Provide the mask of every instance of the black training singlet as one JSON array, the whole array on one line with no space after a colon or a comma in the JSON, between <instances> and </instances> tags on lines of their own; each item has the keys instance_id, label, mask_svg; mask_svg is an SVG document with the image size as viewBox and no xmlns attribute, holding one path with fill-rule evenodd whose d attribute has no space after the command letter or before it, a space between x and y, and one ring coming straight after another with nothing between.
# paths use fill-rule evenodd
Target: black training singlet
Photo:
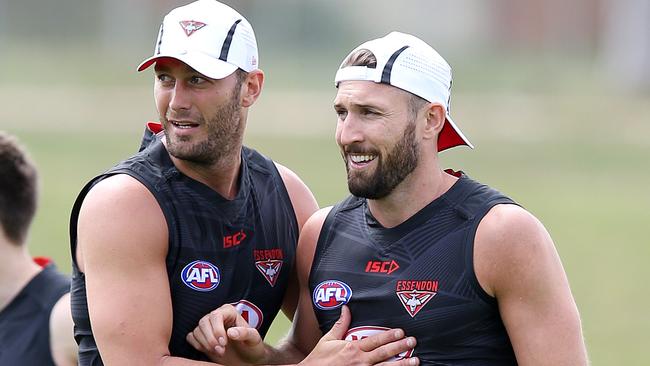
<instances>
[{"instance_id":1,"label":"black training singlet","mask_svg":"<svg viewBox=\"0 0 650 366\"><path fill-rule=\"evenodd\" d=\"M329 330L340 315L340 306L346 302L352 311L352 321L346 339L360 339L386 328L402 328L407 335L416 337L417 345L413 353L399 355L420 357L421 365L516 365L514 353L499 313L496 300L482 290L474 272L473 259L474 238L479 222L493 205L513 202L502 194L463 175L449 190L406 221L393 228L383 228L371 215L366 200L352 196L336 205L327 216L320 234L310 275L309 283L313 306L323 333Z\"/></svg>"},{"instance_id":2,"label":"black training singlet","mask_svg":"<svg viewBox=\"0 0 650 366\"><path fill-rule=\"evenodd\" d=\"M58 300L70 290L70 279L59 272L54 265L50 264L35 276L0 313L0 366L32 365L44 366L55 365L51 352L49 324L51 311Z\"/></svg>"},{"instance_id":3,"label":"black training singlet","mask_svg":"<svg viewBox=\"0 0 650 366\"><path fill-rule=\"evenodd\" d=\"M186 342L186 335L196 327L201 317L225 303L235 304L241 314L264 336L280 308L294 264L298 233L298 225L287 191L274 163L254 150L244 147L241 154L240 189L234 200L227 200L205 185L179 172L173 164L160 138L156 137L139 153L91 181L81 192L74 206L71 218L71 247L73 255L72 312L75 325L75 337L80 347L80 365L102 365L92 332L88 314L84 274L80 272L74 259L79 209L84 198L92 186L106 177L117 174L127 174L138 180L152 192L163 211L169 231L169 246L166 262L173 308L173 327L169 347L172 356L201 360L208 359Z\"/></svg>"}]
</instances>

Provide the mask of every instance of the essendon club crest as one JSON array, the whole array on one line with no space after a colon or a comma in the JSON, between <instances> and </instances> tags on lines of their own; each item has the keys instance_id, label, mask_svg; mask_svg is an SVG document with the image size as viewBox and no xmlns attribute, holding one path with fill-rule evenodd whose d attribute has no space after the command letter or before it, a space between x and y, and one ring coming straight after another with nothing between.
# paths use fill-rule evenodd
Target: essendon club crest
<instances>
[{"instance_id":1,"label":"essendon club crest","mask_svg":"<svg viewBox=\"0 0 650 366\"><path fill-rule=\"evenodd\" d=\"M257 261L255 263L256 267L273 288L276 282L280 272L283 262L282 260L272 259L267 259L269 260Z\"/></svg>"},{"instance_id":2,"label":"essendon club crest","mask_svg":"<svg viewBox=\"0 0 650 366\"><path fill-rule=\"evenodd\" d=\"M428 291L421 291L414 290L410 291L400 291L396 293L402 304L409 314L413 317L436 295L436 292Z\"/></svg>"},{"instance_id":3,"label":"essendon club crest","mask_svg":"<svg viewBox=\"0 0 650 366\"><path fill-rule=\"evenodd\" d=\"M185 21L180 21L179 23L188 37L192 35L192 34L205 26L206 26L206 24L198 21L191 20L187 20Z\"/></svg>"}]
</instances>

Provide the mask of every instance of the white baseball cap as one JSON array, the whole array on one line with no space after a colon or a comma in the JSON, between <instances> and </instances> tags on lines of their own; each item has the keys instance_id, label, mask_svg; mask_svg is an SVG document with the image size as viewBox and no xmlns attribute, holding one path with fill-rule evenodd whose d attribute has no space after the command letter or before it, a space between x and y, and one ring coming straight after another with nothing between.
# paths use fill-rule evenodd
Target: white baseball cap
<instances>
[{"instance_id":1,"label":"white baseball cap","mask_svg":"<svg viewBox=\"0 0 650 366\"><path fill-rule=\"evenodd\" d=\"M154 51L154 55L143 61L138 67L138 71L144 70L161 58L168 57L174 58L183 62L207 77L215 79L221 79L231 74L238 68L248 72L258 69L259 60L256 39L251 25L245 18L232 8L215 0L199 0L189 4L173 9L165 17L161 26Z\"/></svg>"},{"instance_id":2,"label":"white baseball cap","mask_svg":"<svg viewBox=\"0 0 650 366\"><path fill-rule=\"evenodd\" d=\"M432 47L415 36L398 32L391 32L386 36L363 43L352 51L344 59L335 76L335 84L337 89L341 81L361 80L387 84L401 89L416 95L432 103L438 103L444 107L446 112L446 121L438 137L438 151L461 145L473 146L451 119L450 114L450 97L452 80L451 67ZM373 53L377 60L377 64L374 68L366 66L342 66L350 55L361 49L366 49Z\"/></svg>"}]
</instances>

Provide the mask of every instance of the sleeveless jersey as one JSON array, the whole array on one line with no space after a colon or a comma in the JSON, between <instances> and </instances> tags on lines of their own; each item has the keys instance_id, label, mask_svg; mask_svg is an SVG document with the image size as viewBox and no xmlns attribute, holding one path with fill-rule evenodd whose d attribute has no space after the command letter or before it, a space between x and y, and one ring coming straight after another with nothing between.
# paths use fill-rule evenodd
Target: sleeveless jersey
<instances>
[{"instance_id":1,"label":"sleeveless jersey","mask_svg":"<svg viewBox=\"0 0 650 366\"><path fill-rule=\"evenodd\" d=\"M80 365L102 365L93 336L88 313L84 274L80 272L74 259L79 209L85 196L92 186L106 177L117 174L127 174L138 180L155 196L167 222L169 237L166 263L173 309L173 327L169 347L172 356L201 360L208 360L203 354L195 350L186 340L186 335L196 327L201 317L222 305L229 303L235 305L244 318L264 336L281 306L290 275L293 270L298 233L298 226L291 202L281 177L272 161L251 149L243 146L238 195L232 200L225 199L209 187L181 173L174 165L159 137L155 137L133 157L121 163L93 180L83 189L74 206L71 218L70 234L73 257L73 273L71 298L76 340L80 347Z\"/></svg>"},{"instance_id":2,"label":"sleeveless jersey","mask_svg":"<svg viewBox=\"0 0 650 366\"><path fill-rule=\"evenodd\" d=\"M51 311L58 300L70 290L70 279L58 272L55 266L52 264L47 266L32 279L4 309L0 311L0 366L30 365L55 366L51 351L49 325Z\"/></svg>"},{"instance_id":3,"label":"sleeveless jersey","mask_svg":"<svg viewBox=\"0 0 650 366\"><path fill-rule=\"evenodd\" d=\"M384 228L372 217L365 199L351 196L334 207L327 216L319 237L309 280L313 307L323 333L329 330L340 315L340 306L347 303L352 313L352 320L346 339L360 339L387 328L402 328L408 336L416 337L417 345L413 352L400 354L398 358L418 356L422 365L511 365L516 363L512 347L499 313L496 300L483 291L474 273L473 258L474 238L479 222L493 205L513 202L502 194L463 175L448 191L401 224L393 228Z\"/></svg>"}]
</instances>

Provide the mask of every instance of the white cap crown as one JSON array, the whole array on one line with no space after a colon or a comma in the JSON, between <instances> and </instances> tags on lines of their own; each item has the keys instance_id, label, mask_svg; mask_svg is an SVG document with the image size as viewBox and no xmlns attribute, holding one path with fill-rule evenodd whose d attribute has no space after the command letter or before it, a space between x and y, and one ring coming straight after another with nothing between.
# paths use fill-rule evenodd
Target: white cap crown
<instances>
[{"instance_id":1,"label":"white cap crown","mask_svg":"<svg viewBox=\"0 0 650 366\"><path fill-rule=\"evenodd\" d=\"M220 79L232 74L237 68L249 72L258 68L259 60L256 39L252 27L248 21L236 11L228 6L215 0L199 0L192 3L172 10L166 15L160 28L154 51L154 55L143 61L138 67L138 71L144 70L161 58L170 57L180 60L201 73L211 78Z\"/></svg>"},{"instance_id":2,"label":"white cap crown","mask_svg":"<svg viewBox=\"0 0 650 366\"><path fill-rule=\"evenodd\" d=\"M366 42L357 47L345 58L335 76L335 83L337 87L341 81L362 80L387 84L401 89L416 95L432 103L437 103L443 106L446 112L446 122L439 136L437 149L441 151L451 147L462 145L473 146L454 123L450 116L450 97L452 81L451 67L438 52L419 38L408 34L397 32L392 32L384 37ZM365 49L373 53L377 61L376 68L364 66L343 66L350 56L361 49Z\"/></svg>"}]
</instances>

